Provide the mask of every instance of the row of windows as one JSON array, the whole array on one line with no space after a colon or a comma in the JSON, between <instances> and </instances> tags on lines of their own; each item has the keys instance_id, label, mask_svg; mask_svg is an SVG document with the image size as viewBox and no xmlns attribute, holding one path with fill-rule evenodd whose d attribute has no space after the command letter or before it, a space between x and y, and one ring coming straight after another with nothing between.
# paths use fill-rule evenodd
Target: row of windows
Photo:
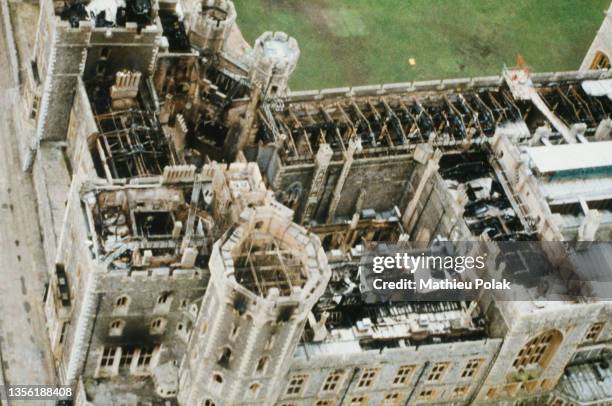
<instances>
[{"instance_id":1,"label":"row of windows","mask_svg":"<svg viewBox=\"0 0 612 406\"><path fill-rule=\"evenodd\" d=\"M561 334L556 330L550 330L539 335L528 341L519 352L513 363L515 367L520 368L535 364L545 368L547 362L553 355L562 338ZM341 387L347 372L341 369L337 369L329 372L320 390L321 394L334 393ZM299 373L291 376L287 385L285 395L289 397L300 397L307 383L309 375L304 373ZM451 363L445 362L439 362L432 365L425 378L428 383L439 382L450 369ZM380 368L366 368L361 372L356 385L357 389L363 389L370 388L376 380L380 371ZM392 382L396 386L407 385L416 369L416 365L402 365L398 370ZM469 359L460 375L462 379L469 379L474 377L480 369L484 361L483 359ZM597 322L592 325L585 336L585 341L596 342L604 328L604 322ZM428 400L434 399L438 395L435 388L427 388L417 394L417 399ZM469 384L454 388L452 396L459 398L464 397L469 391Z\"/></svg>"},{"instance_id":2,"label":"row of windows","mask_svg":"<svg viewBox=\"0 0 612 406\"><path fill-rule=\"evenodd\" d=\"M429 387L421 390L416 394L416 399L419 401L428 401L441 400L445 392L437 388L433 388ZM467 397L470 391L470 385L466 384L467 385L461 385L453 387L448 395L450 400L454 399L456 400L461 399Z\"/></svg>"},{"instance_id":3,"label":"row of windows","mask_svg":"<svg viewBox=\"0 0 612 406\"><path fill-rule=\"evenodd\" d=\"M169 309L173 299L173 294L170 292L163 292L157 297L156 302L156 306L153 312L162 311L169 311ZM129 306L131 302L131 298L126 295L121 295L115 299L114 306L114 312L118 314L125 314L128 312ZM182 300L180 307L184 309L187 305L187 300Z\"/></svg>"},{"instance_id":4,"label":"row of windows","mask_svg":"<svg viewBox=\"0 0 612 406\"><path fill-rule=\"evenodd\" d=\"M167 320L160 317L152 320L149 326L149 335L159 335L163 334L166 328L167 324ZM112 321L109 325L108 336L121 336L125 328L126 324L125 320L118 319ZM177 325L177 330L181 331L185 327L181 324Z\"/></svg>"},{"instance_id":5,"label":"row of windows","mask_svg":"<svg viewBox=\"0 0 612 406\"><path fill-rule=\"evenodd\" d=\"M169 305L174 297L171 292L164 292L159 295L155 301L156 305L160 306L165 305ZM115 309L121 309L129 306L132 300L128 295L122 295L115 299ZM183 300L181 303L181 307L187 306L187 301Z\"/></svg>"},{"instance_id":6,"label":"row of windows","mask_svg":"<svg viewBox=\"0 0 612 406\"><path fill-rule=\"evenodd\" d=\"M383 394L384 395L379 405L386 406L396 406L403 405L406 399L406 393L394 391ZM443 392L435 388L426 388L415 394L415 400L420 401L426 401L441 400L440 398ZM470 385L461 385L451 389L449 400L465 398L469 393L470 389ZM368 405L369 399L368 395L363 394L350 397L347 404L353 406L363 406ZM315 406L336 406L337 404L335 399L323 399L316 401ZM281 403L282 406L297 406L296 404L289 402Z\"/></svg>"},{"instance_id":7,"label":"row of windows","mask_svg":"<svg viewBox=\"0 0 612 406\"><path fill-rule=\"evenodd\" d=\"M392 393L385 394L381 403L380 402L381 406L399 406L403 404L404 395L398 392L390 392ZM369 397L365 395L360 395L349 398L346 404L350 406L364 406L368 405ZM337 406L336 400L332 399L323 399L316 401L315 406ZM281 406L297 406L296 404L292 403L282 403Z\"/></svg>"},{"instance_id":8,"label":"row of windows","mask_svg":"<svg viewBox=\"0 0 612 406\"><path fill-rule=\"evenodd\" d=\"M342 369L337 369L329 372L321 388L321 393L335 393L342 385L346 376L346 371ZM285 393L286 396L294 396L296 397L301 395L308 381L309 375L304 373L299 373L291 375ZM380 368L365 368L358 377L356 385L356 389L366 389L372 387L376 381L380 372ZM417 368L416 365L402 365L398 369L392 381L394 386L404 386L410 383L412 377ZM426 382L439 382L450 368L451 363L445 362L439 362L433 364L426 377ZM465 379L472 378L477 372L484 361L483 359L469 359L461 373L461 378Z\"/></svg>"},{"instance_id":9,"label":"row of windows","mask_svg":"<svg viewBox=\"0 0 612 406\"><path fill-rule=\"evenodd\" d=\"M150 373L150 369L153 356L157 348L151 347L138 348L136 347L103 347L99 362L98 375L110 375L118 373L120 368L126 368L135 373L142 374Z\"/></svg>"},{"instance_id":10,"label":"row of windows","mask_svg":"<svg viewBox=\"0 0 612 406\"><path fill-rule=\"evenodd\" d=\"M518 383L513 383L489 388L487 391L487 399L494 399L502 397L515 397L519 391L524 391L528 393L543 392L552 390L556 384L556 380L550 379L544 379L540 380L534 380Z\"/></svg>"},{"instance_id":11,"label":"row of windows","mask_svg":"<svg viewBox=\"0 0 612 406\"><path fill-rule=\"evenodd\" d=\"M519 352L514 362L514 366L521 366L537 363L542 363L545 358L550 358L550 350L557 346L562 338L558 330L550 330L531 339ZM336 393L342 385L346 376L346 371L342 369L337 369L329 372L321 388L321 393L324 395ZM299 397L306 386L310 375L302 372L290 376L285 395L289 397ZM365 368L358 377L356 385L357 389L366 389L373 386L380 372L380 368ZM547 379L540 381L532 381L521 384L511 384L503 391L509 391L521 389L531 391L539 389L547 390L554 386L554 382ZM448 362L439 362L433 364L426 376L426 381L432 383L440 381L452 364ZM402 365L398 369L393 381L393 385L401 386L409 383L413 374L416 369L416 365ZM476 375L484 361L483 359L469 359L465 365L460 375L464 379L469 379ZM430 387L420 390L416 395L416 400L429 401L437 399L441 394L437 388ZM603 330L604 322L594 323L585 336L585 341L596 341ZM449 396L454 399L460 399L468 395L471 386L467 385L455 386ZM388 405L398 404L402 398L402 394L398 392L392 392L385 395L383 404ZM367 405L368 399L366 395L358 395L349 399L349 405ZM331 399L317 401L316 406L333 406L335 401ZM499 391L495 388L491 388L487 394L490 399L497 396ZM222 357L231 355L226 353ZM292 405L286 402L287 406Z\"/></svg>"}]
</instances>

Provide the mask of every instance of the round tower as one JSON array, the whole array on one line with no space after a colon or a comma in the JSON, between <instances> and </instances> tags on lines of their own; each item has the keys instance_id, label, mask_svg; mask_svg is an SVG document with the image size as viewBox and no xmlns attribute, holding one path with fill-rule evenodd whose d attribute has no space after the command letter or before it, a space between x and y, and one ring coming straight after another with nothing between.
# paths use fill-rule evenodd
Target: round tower
<instances>
[{"instance_id":1,"label":"round tower","mask_svg":"<svg viewBox=\"0 0 612 406\"><path fill-rule=\"evenodd\" d=\"M188 37L192 46L207 54L214 54L222 51L226 40L235 22L237 16L234 4L231 0L202 0L196 2L196 9L191 11L190 16Z\"/></svg>"},{"instance_id":2,"label":"round tower","mask_svg":"<svg viewBox=\"0 0 612 406\"><path fill-rule=\"evenodd\" d=\"M210 281L196 320L187 353L181 365L179 399L182 404L197 405L201 404L272 404L277 398L295 349L303 332L308 314L324 291L331 274L325 254L317 237L295 223L282 211L272 205L244 209L240 225L229 230L213 247L209 264Z\"/></svg>"},{"instance_id":3,"label":"round tower","mask_svg":"<svg viewBox=\"0 0 612 406\"><path fill-rule=\"evenodd\" d=\"M260 88L265 95L274 96L281 96L287 94L289 77L296 67L300 52L297 42L295 39L282 32L265 32L256 40L253 52L253 64L250 73L250 79L252 83Z\"/></svg>"}]
</instances>

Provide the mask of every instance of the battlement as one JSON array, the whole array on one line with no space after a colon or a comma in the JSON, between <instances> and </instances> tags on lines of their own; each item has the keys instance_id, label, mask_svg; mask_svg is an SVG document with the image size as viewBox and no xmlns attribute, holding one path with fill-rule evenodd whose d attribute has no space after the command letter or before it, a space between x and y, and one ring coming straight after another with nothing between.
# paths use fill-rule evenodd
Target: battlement
<instances>
[{"instance_id":1,"label":"battlement","mask_svg":"<svg viewBox=\"0 0 612 406\"><path fill-rule=\"evenodd\" d=\"M277 300L302 303L298 306L310 307L322 291L329 274L325 271L327 262L317 238L279 213L272 207L262 206L245 210L242 215L242 223L222 239L221 245L213 251L211 259L211 272L214 279L223 277L228 279L224 282L218 281L220 288L225 285L250 296L258 296L267 300Z\"/></svg>"},{"instance_id":2,"label":"battlement","mask_svg":"<svg viewBox=\"0 0 612 406\"><path fill-rule=\"evenodd\" d=\"M236 8L231 0L94 0L68 3L43 2L27 90L37 137L26 141L33 164L50 270L45 308L54 361L63 383L78 384L80 395L95 404L153 403L221 405L442 403L465 404L498 403L519 396L540 401L552 391L573 353L604 344L610 338L609 305L593 300L567 300L566 290L556 292L559 302L538 303L545 286L528 286L529 301L508 303L500 296L481 294L473 300L429 302L371 302L361 287L361 260L370 242L433 244L442 240L480 241L498 249L490 260L494 273L502 241L586 242L610 239L612 227L611 152L612 110L608 15L581 71L534 73L523 67L502 69L501 75L381 84L292 92L288 84L301 55L297 40L284 32L265 32L249 47L236 24ZM554 262L549 272L562 282L580 270ZM569 259L591 259L598 273L607 269L590 250ZM591 375L578 379L576 367L564 378L566 395L568 382L593 381ZM592 283L580 288L586 296L594 296L602 287ZM565 259L569 254L562 248L547 256Z\"/></svg>"}]
</instances>

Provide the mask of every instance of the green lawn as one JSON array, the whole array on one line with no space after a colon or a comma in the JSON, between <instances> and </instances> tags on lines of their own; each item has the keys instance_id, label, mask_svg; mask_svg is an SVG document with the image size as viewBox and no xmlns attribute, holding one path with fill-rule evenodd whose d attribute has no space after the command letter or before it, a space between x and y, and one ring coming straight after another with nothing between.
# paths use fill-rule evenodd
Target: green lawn
<instances>
[{"instance_id":1,"label":"green lawn","mask_svg":"<svg viewBox=\"0 0 612 406\"><path fill-rule=\"evenodd\" d=\"M609 0L312 0L234 0L238 14L238 23L246 39L252 44L259 34L265 31L284 31L297 39L301 50L300 60L289 85L295 90L356 85L499 74L504 64L515 65L517 52L522 54L530 68L537 71L568 70L577 69L603 19ZM417 64L412 66L407 62L413 57Z\"/></svg>"}]
</instances>

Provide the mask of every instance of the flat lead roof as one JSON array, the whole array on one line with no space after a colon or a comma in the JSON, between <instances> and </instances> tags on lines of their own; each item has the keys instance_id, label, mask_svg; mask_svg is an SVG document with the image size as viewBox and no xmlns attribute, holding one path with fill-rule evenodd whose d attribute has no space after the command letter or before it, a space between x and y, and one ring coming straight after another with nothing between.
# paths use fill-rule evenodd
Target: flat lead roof
<instances>
[{"instance_id":1,"label":"flat lead roof","mask_svg":"<svg viewBox=\"0 0 612 406\"><path fill-rule=\"evenodd\" d=\"M533 147L527 148L527 152L534 167L541 173L545 173L604 167L612 166L612 141L580 143Z\"/></svg>"}]
</instances>

